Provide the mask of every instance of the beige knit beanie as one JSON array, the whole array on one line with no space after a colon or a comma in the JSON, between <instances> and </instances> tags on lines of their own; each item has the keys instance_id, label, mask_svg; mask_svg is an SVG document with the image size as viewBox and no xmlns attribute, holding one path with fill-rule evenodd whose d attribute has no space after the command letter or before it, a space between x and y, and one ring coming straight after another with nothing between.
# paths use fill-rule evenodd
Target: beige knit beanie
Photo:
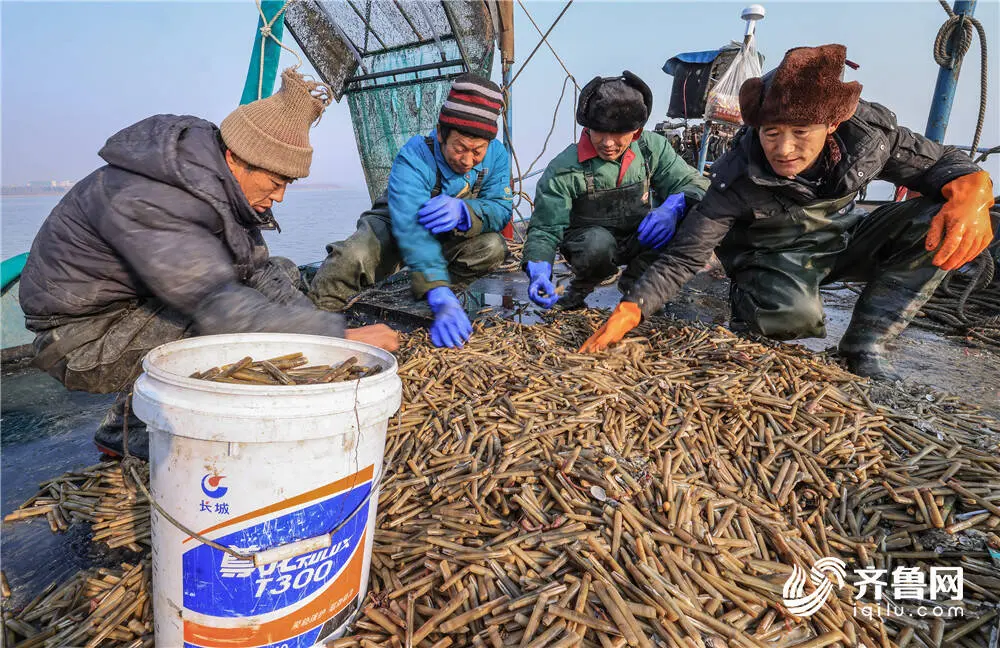
<instances>
[{"instance_id":1,"label":"beige knit beanie","mask_svg":"<svg viewBox=\"0 0 1000 648\"><path fill-rule=\"evenodd\" d=\"M308 177L313 150L309 143L309 130L331 101L332 94L326 85L308 80L293 68L282 71L282 84L280 90L271 96L240 106L226 117L221 124L221 132L224 143L237 157L252 165L289 178Z\"/></svg>"}]
</instances>

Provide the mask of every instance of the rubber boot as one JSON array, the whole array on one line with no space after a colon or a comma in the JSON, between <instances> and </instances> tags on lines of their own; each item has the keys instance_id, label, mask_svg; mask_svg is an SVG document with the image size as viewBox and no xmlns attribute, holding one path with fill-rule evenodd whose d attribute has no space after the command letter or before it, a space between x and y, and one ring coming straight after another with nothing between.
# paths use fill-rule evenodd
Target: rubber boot
<instances>
[{"instance_id":1,"label":"rubber boot","mask_svg":"<svg viewBox=\"0 0 1000 648\"><path fill-rule=\"evenodd\" d=\"M634 278L625 276L624 273L617 279L617 287L623 298L629 295L636 281Z\"/></svg>"},{"instance_id":2,"label":"rubber boot","mask_svg":"<svg viewBox=\"0 0 1000 648\"><path fill-rule=\"evenodd\" d=\"M748 323L744 320L731 317L728 323L729 330L735 334L744 337L748 337L752 332Z\"/></svg>"},{"instance_id":3,"label":"rubber boot","mask_svg":"<svg viewBox=\"0 0 1000 648\"><path fill-rule=\"evenodd\" d=\"M567 311L579 310L587 307L585 300L587 296L593 292L600 282L588 280L582 280L578 278L573 278L570 283L568 288L565 293L561 296L553 308L556 310Z\"/></svg>"},{"instance_id":4,"label":"rubber boot","mask_svg":"<svg viewBox=\"0 0 1000 648\"><path fill-rule=\"evenodd\" d=\"M901 379L885 356L886 345L898 336L932 295L946 273L934 267L924 267L904 273L896 272L882 275L867 284L855 307L850 324L839 344L839 354L846 360L849 370L857 375L883 381L896 381Z\"/></svg>"},{"instance_id":5,"label":"rubber boot","mask_svg":"<svg viewBox=\"0 0 1000 648\"><path fill-rule=\"evenodd\" d=\"M127 421L128 435L128 451L129 455L148 461L148 433L146 425L133 412L131 406L131 392L121 392L95 432L94 441L100 451L113 457L125 457L124 444L125 421ZM127 419L125 415L126 406L128 410Z\"/></svg>"}]
</instances>

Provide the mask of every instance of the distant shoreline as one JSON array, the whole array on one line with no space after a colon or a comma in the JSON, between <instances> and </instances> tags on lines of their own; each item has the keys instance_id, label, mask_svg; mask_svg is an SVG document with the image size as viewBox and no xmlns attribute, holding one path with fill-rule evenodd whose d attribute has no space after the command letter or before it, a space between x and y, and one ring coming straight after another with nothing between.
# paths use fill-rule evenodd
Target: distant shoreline
<instances>
[{"instance_id":1,"label":"distant shoreline","mask_svg":"<svg viewBox=\"0 0 1000 648\"><path fill-rule=\"evenodd\" d=\"M62 196L70 189L64 188L45 188L35 189L24 187L9 187L3 187L0 191L0 196L7 197L30 197L53 196ZM367 192L367 188L363 187L354 187L341 185L330 183L323 183L301 184L293 183L287 186L287 190L292 191L322 191L339 190L362 191Z\"/></svg>"},{"instance_id":2,"label":"distant shoreline","mask_svg":"<svg viewBox=\"0 0 1000 648\"><path fill-rule=\"evenodd\" d=\"M63 196L68 190L64 189L54 190L37 190L16 188L5 188L0 192L0 196L7 197L31 197L54 196Z\"/></svg>"},{"instance_id":3,"label":"distant shoreline","mask_svg":"<svg viewBox=\"0 0 1000 648\"><path fill-rule=\"evenodd\" d=\"M363 187L354 187L346 186L330 183L301 184L293 183L287 186L287 190L305 191L326 190L348 190L367 191L367 188Z\"/></svg>"}]
</instances>

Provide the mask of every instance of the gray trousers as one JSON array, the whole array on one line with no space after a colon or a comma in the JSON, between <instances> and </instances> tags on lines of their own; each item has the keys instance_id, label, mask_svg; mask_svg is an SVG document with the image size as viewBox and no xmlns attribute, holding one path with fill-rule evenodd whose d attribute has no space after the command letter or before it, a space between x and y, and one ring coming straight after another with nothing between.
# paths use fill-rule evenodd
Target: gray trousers
<instances>
[{"instance_id":1,"label":"gray trousers","mask_svg":"<svg viewBox=\"0 0 1000 648\"><path fill-rule=\"evenodd\" d=\"M77 318L56 327L37 332L35 340L35 364L63 383L68 389L100 393L125 391L142 372L141 362L146 353L161 344L197 335L192 318L152 298L124 303L121 308L99 315ZM284 257L272 257L246 283L277 303L287 303L301 296L302 284L297 266Z\"/></svg>"},{"instance_id":2,"label":"gray trousers","mask_svg":"<svg viewBox=\"0 0 1000 648\"><path fill-rule=\"evenodd\" d=\"M402 268L403 260L388 218L372 212L367 212L359 218L357 231L347 239L327 246L328 255L312 280L309 295L318 307L330 311L342 311L352 296L384 279ZM507 248L502 235L490 232L468 237L452 236L442 239L442 250L453 284L467 284L499 267L506 258ZM428 287L414 280L413 290L417 298L422 298Z\"/></svg>"}]
</instances>

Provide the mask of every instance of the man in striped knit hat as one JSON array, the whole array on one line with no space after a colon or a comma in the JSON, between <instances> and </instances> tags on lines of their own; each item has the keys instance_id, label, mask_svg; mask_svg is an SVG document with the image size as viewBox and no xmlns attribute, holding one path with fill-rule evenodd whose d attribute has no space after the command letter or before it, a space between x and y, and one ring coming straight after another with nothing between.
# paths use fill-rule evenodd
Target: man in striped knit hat
<instances>
[{"instance_id":1,"label":"man in striped knit hat","mask_svg":"<svg viewBox=\"0 0 1000 648\"><path fill-rule=\"evenodd\" d=\"M321 309L342 310L351 296L383 279L405 266L409 267L413 292L417 299L426 298L435 317L430 336L436 346L461 347L472 332L471 322L452 290L490 272L502 263L508 250L500 232L511 219L512 207L508 153L502 143L495 139L503 99L499 86L472 73L457 77L440 112L438 126L426 136L414 136L400 149L390 172L387 191L359 218L357 231L346 240L327 245L328 256L312 282L310 296Z\"/></svg>"}]
</instances>

